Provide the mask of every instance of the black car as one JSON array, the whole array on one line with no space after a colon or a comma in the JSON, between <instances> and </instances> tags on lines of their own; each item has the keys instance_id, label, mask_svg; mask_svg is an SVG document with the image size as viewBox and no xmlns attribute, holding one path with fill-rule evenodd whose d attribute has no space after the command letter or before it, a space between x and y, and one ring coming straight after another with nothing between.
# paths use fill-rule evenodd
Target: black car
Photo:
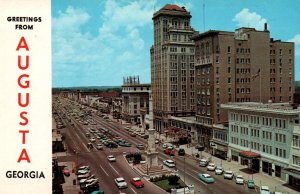
<instances>
[{"instance_id":1,"label":"black car","mask_svg":"<svg viewBox=\"0 0 300 194\"><path fill-rule=\"evenodd\" d=\"M178 155L180 156L184 156L185 154L185 150L182 148L181 147L178 151Z\"/></svg>"}]
</instances>

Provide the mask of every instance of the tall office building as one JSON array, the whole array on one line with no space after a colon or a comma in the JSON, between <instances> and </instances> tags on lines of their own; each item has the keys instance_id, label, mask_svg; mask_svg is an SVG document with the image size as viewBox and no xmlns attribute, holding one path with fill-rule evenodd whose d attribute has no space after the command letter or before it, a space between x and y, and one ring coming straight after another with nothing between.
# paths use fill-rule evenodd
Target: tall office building
<instances>
[{"instance_id":1,"label":"tall office building","mask_svg":"<svg viewBox=\"0 0 300 194\"><path fill-rule=\"evenodd\" d=\"M192 38L195 42L195 67L196 113L197 129L200 142L207 146L211 137L212 133L211 129L213 124L227 122L227 110L220 109L220 105L232 102L261 102L266 103L272 100L272 102L292 102L294 90L294 43L290 42L284 42L270 38L270 33L267 28L267 23L263 31L259 31L253 28L240 28L233 32L218 31L212 30L197 35Z\"/></svg>"},{"instance_id":2,"label":"tall office building","mask_svg":"<svg viewBox=\"0 0 300 194\"><path fill-rule=\"evenodd\" d=\"M150 48L151 58L151 85L153 97L154 128L160 132L164 132L164 130L168 125L168 119L170 115L183 116L194 115L194 70L194 42L190 39L194 32L193 28L190 25L191 14L184 7L180 7L176 5L167 4L153 15L154 31L154 45Z\"/></svg>"}]
</instances>

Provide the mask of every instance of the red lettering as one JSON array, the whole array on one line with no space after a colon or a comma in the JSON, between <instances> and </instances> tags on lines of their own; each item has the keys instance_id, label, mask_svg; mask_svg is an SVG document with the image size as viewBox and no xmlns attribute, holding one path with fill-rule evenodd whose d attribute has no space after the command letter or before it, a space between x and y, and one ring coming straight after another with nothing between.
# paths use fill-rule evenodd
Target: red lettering
<instances>
[{"instance_id":1,"label":"red lettering","mask_svg":"<svg viewBox=\"0 0 300 194\"><path fill-rule=\"evenodd\" d=\"M26 142L26 133L29 133L29 130L19 130L19 133L22 133L22 144L25 144Z\"/></svg>"},{"instance_id":2,"label":"red lettering","mask_svg":"<svg viewBox=\"0 0 300 194\"><path fill-rule=\"evenodd\" d=\"M20 113L20 118L23 119L23 122L19 122L20 125L24 126L28 124L28 118L24 115L27 115L27 113L28 112L24 111Z\"/></svg>"},{"instance_id":3,"label":"red lettering","mask_svg":"<svg viewBox=\"0 0 300 194\"><path fill-rule=\"evenodd\" d=\"M30 163L30 159L25 148L23 148L21 153L17 162L19 163L24 160L28 162L26 163Z\"/></svg>"},{"instance_id":4,"label":"red lettering","mask_svg":"<svg viewBox=\"0 0 300 194\"><path fill-rule=\"evenodd\" d=\"M19 106L23 107L27 107L29 103L29 93L26 93L26 102L24 103L20 102L22 101L22 93L18 93L18 102Z\"/></svg>"},{"instance_id":5,"label":"red lettering","mask_svg":"<svg viewBox=\"0 0 300 194\"><path fill-rule=\"evenodd\" d=\"M29 75L27 74L23 74L19 76L18 81L18 85L22 88L29 88L30 85L30 81L28 80L25 81L23 85L21 81L23 77L29 78Z\"/></svg>"},{"instance_id":6,"label":"red lettering","mask_svg":"<svg viewBox=\"0 0 300 194\"><path fill-rule=\"evenodd\" d=\"M21 57L22 56L18 56L18 67L22 70L24 70L28 68L29 66L29 56L26 56L26 65L23 67L21 64L21 60L22 62Z\"/></svg>"},{"instance_id":7,"label":"red lettering","mask_svg":"<svg viewBox=\"0 0 300 194\"><path fill-rule=\"evenodd\" d=\"M17 47L16 50L19 51L19 49L23 48L27 50L28 52L29 50L28 46L24 37L21 37L21 38Z\"/></svg>"}]
</instances>

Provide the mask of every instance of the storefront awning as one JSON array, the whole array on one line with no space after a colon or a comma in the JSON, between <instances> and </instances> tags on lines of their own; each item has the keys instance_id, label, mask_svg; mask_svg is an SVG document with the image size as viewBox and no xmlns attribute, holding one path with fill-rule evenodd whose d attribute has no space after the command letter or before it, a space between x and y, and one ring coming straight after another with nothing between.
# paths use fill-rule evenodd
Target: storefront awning
<instances>
[{"instance_id":1,"label":"storefront awning","mask_svg":"<svg viewBox=\"0 0 300 194\"><path fill-rule=\"evenodd\" d=\"M300 179L300 171L292 168L285 168L284 167L283 172L294 177L298 179Z\"/></svg>"},{"instance_id":2,"label":"storefront awning","mask_svg":"<svg viewBox=\"0 0 300 194\"><path fill-rule=\"evenodd\" d=\"M241 151L239 154L239 156L250 159L257 158L261 157L260 156L260 154L250 151Z\"/></svg>"}]
</instances>

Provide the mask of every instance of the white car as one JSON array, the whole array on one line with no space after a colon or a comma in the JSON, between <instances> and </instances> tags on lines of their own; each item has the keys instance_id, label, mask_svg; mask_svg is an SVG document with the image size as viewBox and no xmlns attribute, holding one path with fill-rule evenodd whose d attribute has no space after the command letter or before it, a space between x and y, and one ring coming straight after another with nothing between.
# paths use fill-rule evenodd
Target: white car
<instances>
[{"instance_id":1,"label":"white car","mask_svg":"<svg viewBox=\"0 0 300 194\"><path fill-rule=\"evenodd\" d=\"M165 165L170 168L176 167L175 166L175 162L173 160L167 159L169 160L164 160L163 163Z\"/></svg>"},{"instance_id":2,"label":"white car","mask_svg":"<svg viewBox=\"0 0 300 194\"><path fill-rule=\"evenodd\" d=\"M89 170L91 168L88 166L82 166L78 168L78 172L80 170Z\"/></svg>"},{"instance_id":3,"label":"white car","mask_svg":"<svg viewBox=\"0 0 300 194\"><path fill-rule=\"evenodd\" d=\"M110 156L107 156L108 161L111 162L116 162L116 158L112 155L108 155Z\"/></svg>"},{"instance_id":4,"label":"white car","mask_svg":"<svg viewBox=\"0 0 300 194\"><path fill-rule=\"evenodd\" d=\"M97 144L96 147L97 150L103 150L103 145L101 144Z\"/></svg>"},{"instance_id":5,"label":"white car","mask_svg":"<svg viewBox=\"0 0 300 194\"><path fill-rule=\"evenodd\" d=\"M208 160L203 158L203 160L202 158L199 162L199 166L205 167L206 165L207 167L208 161Z\"/></svg>"},{"instance_id":6,"label":"white car","mask_svg":"<svg viewBox=\"0 0 300 194\"><path fill-rule=\"evenodd\" d=\"M125 182L124 178L120 177L113 180L115 180L115 183L119 189L126 188L128 187L126 182Z\"/></svg>"},{"instance_id":7,"label":"white car","mask_svg":"<svg viewBox=\"0 0 300 194\"><path fill-rule=\"evenodd\" d=\"M162 147L163 148L171 147L174 148L174 145L170 143L164 143Z\"/></svg>"},{"instance_id":8,"label":"white car","mask_svg":"<svg viewBox=\"0 0 300 194\"><path fill-rule=\"evenodd\" d=\"M237 184L244 184L244 180L242 175L237 175L235 178L236 185Z\"/></svg>"},{"instance_id":9,"label":"white car","mask_svg":"<svg viewBox=\"0 0 300 194\"><path fill-rule=\"evenodd\" d=\"M89 180L96 178L95 177L94 173L93 175L92 175L85 179L81 179L79 182L79 184L82 184Z\"/></svg>"},{"instance_id":10,"label":"white car","mask_svg":"<svg viewBox=\"0 0 300 194\"><path fill-rule=\"evenodd\" d=\"M216 169L216 165L213 163L209 163L207 167L207 170L212 171L214 171Z\"/></svg>"},{"instance_id":11,"label":"white car","mask_svg":"<svg viewBox=\"0 0 300 194\"><path fill-rule=\"evenodd\" d=\"M218 175L222 175L224 170L223 171L223 167L221 166L217 166L215 170L215 174Z\"/></svg>"},{"instance_id":12,"label":"white car","mask_svg":"<svg viewBox=\"0 0 300 194\"><path fill-rule=\"evenodd\" d=\"M225 171L224 174L224 179L233 179L233 172L231 171Z\"/></svg>"},{"instance_id":13,"label":"white car","mask_svg":"<svg viewBox=\"0 0 300 194\"><path fill-rule=\"evenodd\" d=\"M93 138L88 139L91 141L89 142L93 142L92 143L96 141L96 140L97 139Z\"/></svg>"},{"instance_id":14,"label":"white car","mask_svg":"<svg viewBox=\"0 0 300 194\"><path fill-rule=\"evenodd\" d=\"M268 186L261 186L260 189L260 194L270 194L270 191Z\"/></svg>"}]
</instances>

